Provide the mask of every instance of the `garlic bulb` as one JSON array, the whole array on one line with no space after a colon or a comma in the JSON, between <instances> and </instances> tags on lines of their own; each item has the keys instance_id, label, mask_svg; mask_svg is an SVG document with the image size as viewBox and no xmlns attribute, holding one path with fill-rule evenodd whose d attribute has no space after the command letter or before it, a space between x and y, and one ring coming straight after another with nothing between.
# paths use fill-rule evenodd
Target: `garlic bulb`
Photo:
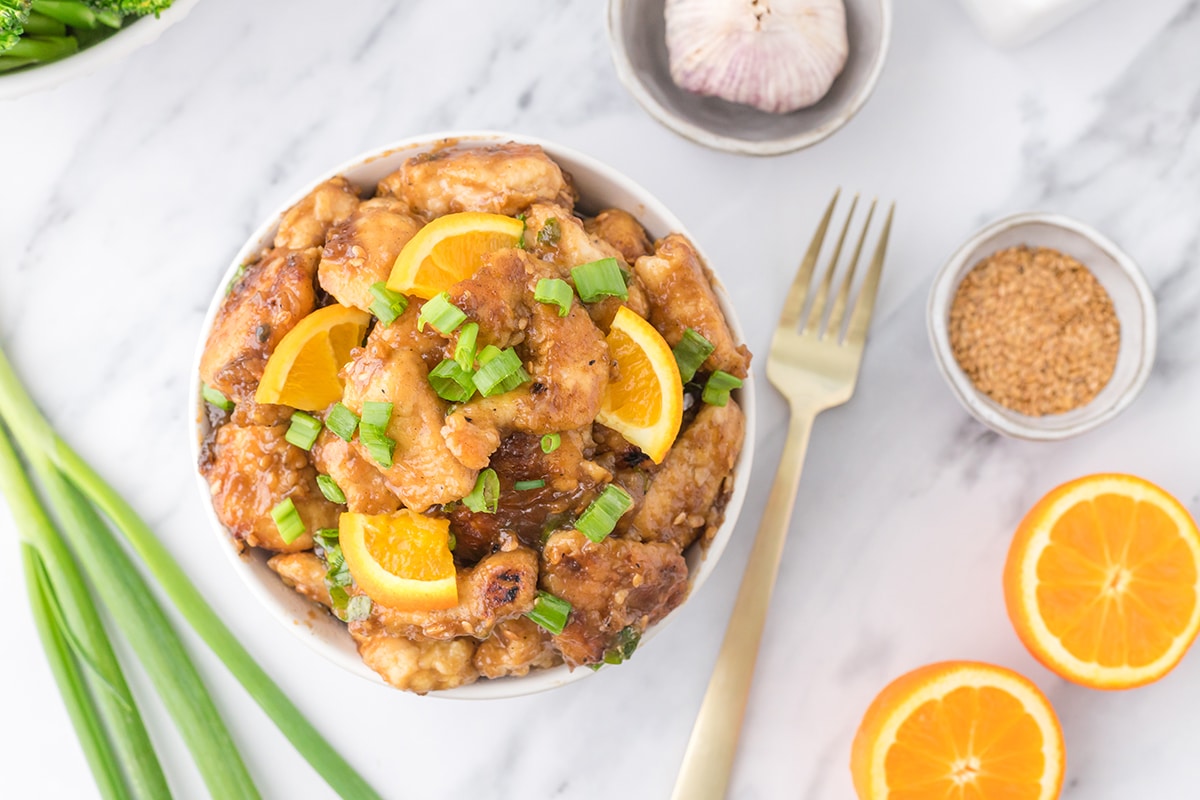
<instances>
[{"instance_id":1,"label":"garlic bulb","mask_svg":"<svg viewBox=\"0 0 1200 800\"><path fill-rule=\"evenodd\" d=\"M683 89L747 105L772 113L786 113L815 104L826 94L847 60L849 49L843 0L666 0L666 37L672 80Z\"/></svg>"}]
</instances>

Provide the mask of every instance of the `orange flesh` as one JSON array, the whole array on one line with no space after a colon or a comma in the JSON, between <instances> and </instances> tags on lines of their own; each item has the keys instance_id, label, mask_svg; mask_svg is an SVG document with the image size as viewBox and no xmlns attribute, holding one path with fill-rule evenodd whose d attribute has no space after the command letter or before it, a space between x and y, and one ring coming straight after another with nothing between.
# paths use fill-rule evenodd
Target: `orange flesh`
<instances>
[{"instance_id":1,"label":"orange flesh","mask_svg":"<svg viewBox=\"0 0 1200 800\"><path fill-rule=\"evenodd\" d=\"M449 521L444 519L434 519L411 513L402 525L367 525L364 534L364 541L367 551L382 568L393 575L416 581L432 581L455 575L453 557L448 547Z\"/></svg>"},{"instance_id":2,"label":"orange flesh","mask_svg":"<svg viewBox=\"0 0 1200 800\"><path fill-rule=\"evenodd\" d=\"M1042 793L1041 782L1046 768L1043 735L1036 722L1017 699L1005 691L990 687L959 687L939 699L923 703L900 726L885 759L890 800L1027 800L1036 800Z\"/></svg>"},{"instance_id":3,"label":"orange flesh","mask_svg":"<svg viewBox=\"0 0 1200 800\"><path fill-rule=\"evenodd\" d=\"M653 367L641 348L626 332L614 328L607 337L610 354L620 365L619 379L609 385L605 402L611 411L634 425L647 426L657 420L662 412L662 397Z\"/></svg>"},{"instance_id":4,"label":"orange flesh","mask_svg":"<svg viewBox=\"0 0 1200 800\"><path fill-rule=\"evenodd\" d=\"M1123 495L1105 494L1076 504L1060 517L1051 531L1050 542L1038 559L1038 609L1047 626L1069 652L1081 660L1108 666L1144 666L1157 660L1187 628L1196 603L1196 567L1191 554L1174 521L1158 507Z\"/></svg>"}]
</instances>

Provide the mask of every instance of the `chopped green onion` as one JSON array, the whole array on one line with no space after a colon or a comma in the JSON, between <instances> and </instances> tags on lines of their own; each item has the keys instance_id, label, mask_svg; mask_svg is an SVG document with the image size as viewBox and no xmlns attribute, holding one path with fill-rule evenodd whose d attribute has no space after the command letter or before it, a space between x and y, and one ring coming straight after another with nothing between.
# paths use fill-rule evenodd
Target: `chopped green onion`
<instances>
[{"instance_id":1,"label":"chopped green onion","mask_svg":"<svg viewBox=\"0 0 1200 800\"><path fill-rule=\"evenodd\" d=\"M462 499L463 504L476 513L486 513L493 514L497 511L500 489L498 475L494 469L486 468L479 473L475 486L469 494Z\"/></svg>"},{"instance_id":2,"label":"chopped green onion","mask_svg":"<svg viewBox=\"0 0 1200 800\"><path fill-rule=\"evenodd\" d=\"M628 299L628 290L616 258L609 257L574 267L571 271L577 293L583 302L593 302L605 296L615 296L624 300Z\"/></svg>"},{"instance_id":3,"label":"chopped green onion","mask_svg":"<svg viewBox=\"0 0 1200 800\"><path fill-rule=\"evenodd\" d=\"M742 380L724 371L716 370L709 378L702 392L702 402L717 406L725 406L728 402L731 390L743 386Z\"/></svg>"},{"instance_id":4,"label":"chopped green onion","mask_svg":"<svg viewBox=\"0 0 1200 800\"><path fill-rule=\"evenodd\" d=\"M619 632L613 645L606 650L603 659L604 663L616 665L622 663L630 658L638 646L641 634L632 626L627 626Z\"/></svg>"},{"instance_id":5,"label":"chopped green onion","mask_svg":"<svg viewBox=\"0 0 1200 800\"><path fill-rule=\"evenodd\" d=\"M345 441L351 440L359 423L359 417L341 402L336 402L327 415L325 421L325 426L335 434Z\"/></svg>"},{"instance_id":6,"label":"chopped green onion","mask_svg":"<svg viewBox=\"0 0 1200 800\"><path fill-rule=\"evenodd\" d=\"M539 302L557 305L559 309L559 317L565 317L569 313L574 295L574 291L566 281L556 278L541 278L535 286L534 299Z\"/></svg>"},{"instance_id":7,"label":"chopped green onion","mask_svg":"<svg viewBox=\"0 0 1200 800\"><path fill-rule=\"evenodd\" d=\"M490 344L479 355L480 368L474 375L474 385L485 398L514 389L530 379L523 367L520 358L512 347L501 350Z\"/></svg>"},{"instance_id":8,"label":"chopped green onion","mask_svg":"<svg viewBox=\"0 0 1200 800\"><path fill-rule=\"evenodd\" d=\"M593 542L603 541L614 529L620 517L633 506L633 501L629 494L614 484L609 484L578 518L575 527Z\"/></svg>"},{"instance_id":9,"label":"chopped green onion","mask_svg":"<svg viewBox=\"0 0 1200 800\"><path fill-rule=\"evenodd\" d=\"M358 621L368 617L372 607L372 601L368 596L359 594L349 598L345 608L345 622L352 622Z\"/></svg>"},{"instance_id":10,"label":"chopped green onion","mask_svg":"<svg viewBox=\"0 0 1200 800\"><path fill-rule=\"evenodd\" d=\"M319 474L316 479L319 488L323 496L332 503L339 504L346 504L346 497L343 491L333 478L329 475Z\"/></svg>"},{"instance_id":11,"label":"chopped green onion","mask_svg":"<svg viewBox=\"0 0 1200 800\"><path fill-rule=\"evenodd\" d=\"M439 332L447 336L457 329L467 318L465 313L451 303L449 292L442 292L424 303L418 317L418 330L423 331L426 324L430 325Z\"/></svg>"},{"instance_id":12,"label":"chopped green onion","mask_svg":"<svg viewBox=\"0 0 1200 800\"><path fill-rule=\"evenodd\" d=\"M395 441L387 435L386 429L373 425L362 423L359 434L361 444L365 447L373 460L384 469L392 468L394 461Z\"/></svg>"},{"instance_id":13,"label":"chopped green onion","mask_svg":"<svg viewBox=\"0 0 1200 800\"><path fill-rule=\"evenodd\" d=\"M561 435L557 433L546 434L541 437L541 448L544 454L549 454L558 449L561 444Z\"/></svg>"},{"instance_id":14,"label":"chopped green onion","mask_svg":"<svg viewBox=\"0 0 1200 800\"><path fill-rule=\"evenodd\" d=\"M290 419L290 424L285 436L286 441L306 451L311 450L323 427L320 420L302 411L295 411Z\"/></svg>"},{"instance_id":15,"label":"chopped green onion","mask_svg":"<svg viewBox=\"0 0 1200 800\"><path fill-rule=\"evenodd\" d=\"M526 249L525 235L527 228L527 215L523 212L515 217L522 222L522 230L518 240L517 247L521 249Z\"/></svg>"},{"instance_id":16,"label":"chopped green onion","mask_svg":"<svg viewBox=\"0 0 1200 800\"><path fill-rule=\"evenodd\" d=\"M226 287L226 295L230 294L245 275L248 267L248 264L243 263L238 266Z\"/></svg>"},{"instance_id":17,"label":"chopped green onion","mask_svg":"<svg viewBox=\"0 0 1200 800\"><path fill-rule=\"evenodd\" d=\"M535 480L516 481L513 486L514 490L521 491L533 490L543 488L546 484L545 479L535 479Z\"/></svg>"},{"instance_id":18,"label":"chopped green onion","mask_svg":"<svg viewBox=\"0 0 1200 800\"><path fill-rule=\"evenodd\" d=\"M275 523L283 543L292 544L306 532L305 526L295 506L291 497L287 497L272 508L270 513Z\"/></svg>"},{"instance_id":19,"label":"chopped green onion","mask_svg":"<svg viewBox=\"0 0 1200 800\"><path fill-rule=\"evenodd\" d=\"M448 549L453 552L456 548L456 535L451 531L448 535Z\"/></svg>"},{"instance_id":20,"label":"chopped green onion","mask_svg":"<svg viewBox=\"0 0 1200 800\"><path fill-rule=\"evenodd\" d=\"M567 622L572 606L570 602L547 592L539 590L532 610L526 613L526 616L553 635L561 634Z\"/></svg>"},{"instance_id":21,"label":"chopped green onion","mask_svg":"<svg viewBox=\"0 0 1200 800\"><path fill-rule=\"evenodd\" d=\"M561 237L561 227L559 221L556 217L550 217L543 223L543 227L539 231L537 237L537 242L542 245L556 245Z\"/></svg>"},{"instance_id":22,"label":"chopped green onion","mask_svg":"<svg viewBox=\"0 0 1200 800\"><path fill-rule=\"evenodd\" d=\"M405 312L409 301L404 295L387 288L385 281L380 281L371 285L369 290L374 298L369 310L374 314L385 327L389 325Z\"/></svg>"},{"instance_id":23,"label":"chopped green onion","mask_svg":"<svg viewBox=\"0 0 1200 800\"><path fill-rule=\"evenodd\" d=\"M429 372L428 379L438 396L452 403L461 403L470 399L475 391L472 372L464 369L454 360L445 359Z\"/></svg>"},{"instance_id":24,"label":"chopped green onion","mask_svg":"<svg viewBox=\"0 0 1200 800\"><path fill-rule=\"evenodd\" d=\"M339 532L337 528L319 529L313 538L315 542L322 548L327 569L325 577L325 586L332 592L336 588L343 588L350 585L353 581L340 546Z\"/></svg>"},{"instance_id":25,"label":"chopped green onion","mask_svg":"<svg viewBox=\"0 0 1200 800\"><path fill-rule=\"evenodd\" d=\"M474 370L474 366L479 325L475 322L467 322L460 330L454 352L454 360L462 370L470 372Z\"/></svg>"},{"instance_id":26,"label":"chopped green onion","mask_svg":"<svg viewBox=\"0 0 1200 800\"><path fill-rule=\"evenodd\" d=\"M363 403L361 421L363 427L370 426L386 430L390 422L393 408L393 404L388 402L367 401Z\"/></svg>"},{"instance_id":27,"label":"chopped green onion","mask_svg":"<svg viewBox=\"0 0 1200 800\"><path fill-rule=\"evenodd\" d=\"M208 403L219 408L224 411L229 412L234 409L235 403L218 390L205 384L202 384L202 397Z\"/></svg>"},{"instance_id":28,"label":"chopped green onion","mask_svg":"<svg viewBox=\"0 0 1200 800\"><path fill-rule=\"evenodd\" d=\"M714 345L692 328L688 327L685 331L682 338L672 350L683 382L691 381L698 369L713 351Z\"/></svg>"}]
</instances>

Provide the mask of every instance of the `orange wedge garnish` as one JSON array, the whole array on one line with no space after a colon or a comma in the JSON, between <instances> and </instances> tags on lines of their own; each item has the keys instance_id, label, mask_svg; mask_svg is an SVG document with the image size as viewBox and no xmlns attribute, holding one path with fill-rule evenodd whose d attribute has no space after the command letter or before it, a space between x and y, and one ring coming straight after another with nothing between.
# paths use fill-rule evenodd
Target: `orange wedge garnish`
<instances>
[{"instance_id":1,"label":"orange wedge garnish","mask_svg":"<svg viewBox=\"0 0 1200 800\"><path fill-rule=\"evenodd\" d=\"M386 286L394 291L429 299L474 274L487 254L502 249L517 247L524 230L524 221L501 215L477 212L462 212L439 217L423 227L403 248L397 258Z\"/></svg>"},{"instance_id":2,"label":"orange wedge garnish","mask_svg":"<svg viewBox=\"0 0 1200 800\"><path fill-rule=\"evenodd\" d=\"M1052 800L1059 796L1065 764L1061 727L1051 706L1034 684L1010 670L986 664L960 661L929 665L906 674L887 686L869 706L852 744L851 773L859 800Z\"/></svg>"},{"instance_id":3,"label":"orange wedge garnish","mask_svg":"<svg viewBox=\"0 0 1200 800\"><path fill-rule=\"evenodd\" d=\"M345 561L356 584L374 602L400 611L423 611L450 608L457 604L456 572L449 546L449 521L426 516L406 509L387 515L342 514L339 523L339 538Z\"/></svg>"},{"instance_id":4,"label":"orange wedge garnish","mask_svg":"<svg viewBox=\"0 0 1200 800\"><path fill-rule=\"evenodd\" d=\"M1084 477L1058 487L1037 503L1022 521L1012 542L1003 578L1008 613L1022 641L1045 666L1065 678L1093 688L1118 689L1143 685L1161 678L1179 662L1200 629L1200 532L1184 507L1160 487L1130 475L1106 474Z\"/></svg>"},{"instance_id":5,"label":"orange wedge garnish","mask_svg":"<svg viewBox=\"0 0 1200 800\"><path fill-rule=\"evenodd\" d=\"M350 359L350 351L362 342L370 316L365 312L339 305L332 305L317 310L305 317L283 337L269 358L255 394L255 402L262 404L281 404L304 410L321 411L342 397L343 387L337 373Z\"/></svg>"}]
</instances>

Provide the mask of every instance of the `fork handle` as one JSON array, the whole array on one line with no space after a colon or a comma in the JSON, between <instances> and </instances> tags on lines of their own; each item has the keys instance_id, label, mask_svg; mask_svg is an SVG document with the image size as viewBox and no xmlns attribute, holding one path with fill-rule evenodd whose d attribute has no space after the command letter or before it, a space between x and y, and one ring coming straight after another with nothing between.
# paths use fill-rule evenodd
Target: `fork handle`
<instances>
[{"instance_id":1,"label":"fork handle","mask_svg":"<svg viewBox=\"0 0 1200 800\"><path fill-rule=\"evenodd\" d=\"M781 461L747 565L720 651L686 750L671 800L720 800L725 797L735 756L761 638L781 558L816 410L794 406Z\"/></svg>"}]
</instances>

